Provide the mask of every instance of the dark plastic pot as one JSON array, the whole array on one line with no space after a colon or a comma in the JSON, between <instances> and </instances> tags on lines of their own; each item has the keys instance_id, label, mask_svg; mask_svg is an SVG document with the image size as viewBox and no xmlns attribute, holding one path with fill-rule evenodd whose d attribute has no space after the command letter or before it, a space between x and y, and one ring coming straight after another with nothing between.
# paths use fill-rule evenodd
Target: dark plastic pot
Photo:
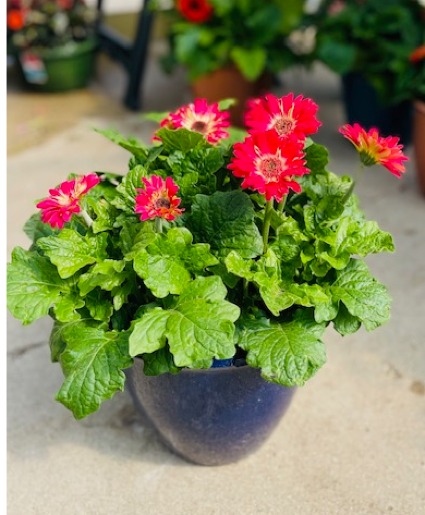
<instances>
[{"instance_id":1,"label":"dark plastic pot","mask_svg":"<svg viewBox=\"0 0 425 515\"><path fill-rule=\"evenodd\" d=\"M178 375L166 374L150 377L144 375L142 361L136 358L134 366L126 371L128 389L138 410L149 420L170 449L188 461L202 465L221 465L237 461L254 452L266 441L288 408L294 393L294 388L287 388L268 382L261 378L259 370L247 366L237 367L212 368L207 370L184 370Z\"/></svg>"},{"instance_id":2,"label":"dark plastic pot","mask_svg":"<svg viewBox=\"0 0 425 515\"><path fill-rule=\"evenodd\" d=\"M49 48L32 48L18 55L18 62L24 80L28 87L36 91L49 92L61 92L86 87L93 73L94 67L94 59L98 45L95 39L91 38L81 42L71 42L59 47Z\"/></svg>"},{"instance_id":3,"label":"dark plastic pot","mask_svg":"<svg viewBox=\"0 0 425 515\"><path fill-rule=\"evenodd\" d=\"M394 105L385 106L380 103L376 91L372 85L364 78L362 74L353 72L342 76L342 88L343 100L345 109L346 121L351 124L356 122L366 129L373 127L378 128L382 136L398 136L403 145L411 144L412 136L413 112L412 102L407 101Z\"/></svg>"}]
</instances>

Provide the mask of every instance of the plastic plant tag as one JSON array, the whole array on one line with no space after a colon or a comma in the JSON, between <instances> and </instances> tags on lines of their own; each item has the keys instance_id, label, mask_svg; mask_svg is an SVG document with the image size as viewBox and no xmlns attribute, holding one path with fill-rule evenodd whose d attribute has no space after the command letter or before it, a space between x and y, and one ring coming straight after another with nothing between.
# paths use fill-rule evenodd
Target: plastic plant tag
<instances>
[{"instance_id":1,"label":"plastic plant tag","mask_svg":"<svg viewBox=\"0 0 425 515\"><path fill-rule=\"evenodd\" d=\"M20 56L20 60L22 68L26 81L31 84L44 84L48 81L48 77L46 69L44 63L41 58L37 55L33 53L29 52L25 52Z\"/></svg>"}]
</instances>

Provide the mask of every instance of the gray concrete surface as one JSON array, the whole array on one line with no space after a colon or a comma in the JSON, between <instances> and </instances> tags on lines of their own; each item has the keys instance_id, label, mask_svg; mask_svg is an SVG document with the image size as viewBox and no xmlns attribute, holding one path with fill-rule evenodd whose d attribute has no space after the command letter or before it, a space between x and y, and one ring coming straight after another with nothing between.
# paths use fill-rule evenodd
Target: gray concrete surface
<instances>
[{"instance_id":1,"label":"gray concrete surface","mask_svg":"<svg viewBox=\"0 0 425 515\"><path fill-rule=\"evenodd\" d=\"M328 362L306 386L299 389L285 417L262 448L239 463L218 467L204 467L188 464L165 449L153 433L138 419L127 393L118 394L97 413L79 422L53 398L62 381L59 367L50 363L47 341L51 325L47 318L25 328L8 315L7 396L7 514L12 515L131 515L135 514L200 515L330 515L363 514L420 515L425 513L425 266L425 202L417 190L413 159L404 178L400 181L381 168L368 169L357 189L367 215L395 235L396 253L378 256L368 261L379 279L387 284L394 299L391 322L372 333L360 332L344 339L331 332L327 336ZM125 172L128 154L93 131L92 127L114 127L143 139L150 138L151 126L139 114L126 111L119 102L124 79L115 65L103 65L87 92L44 96L27 94L10 74L8 90L7 255L15 245L29 245L21 229L28 216L34 212L34 200L45 195L49 187L63 180L70 171L84 173L96 169ZM275 93L293 91L312 96L320 104L320 116L325 125L316 139L330 147L334 172L354 173L358 165L356 151L336 133L343 119L338 79L319 67L308 72L299 70L282 75L283 82ZM181 73L169 78L160 72L152 55L145 84L144 111L173 108L189 99L189 90ZM40 117L35 128L33 110ZM19 138L28 140L16 148Z\"/></svg>"}]
</instances>

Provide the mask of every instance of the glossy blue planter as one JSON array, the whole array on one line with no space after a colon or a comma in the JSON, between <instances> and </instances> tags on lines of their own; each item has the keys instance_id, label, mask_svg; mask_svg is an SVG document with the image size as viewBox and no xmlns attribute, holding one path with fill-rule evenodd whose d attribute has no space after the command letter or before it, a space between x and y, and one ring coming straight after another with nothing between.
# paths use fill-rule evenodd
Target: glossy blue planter
<instances>
[{"instance_id":1,"label":"glossy blue planter","mask_svg":"<svg viewBox=\"0 0 425 515\"><path fill-rule=\"evenodd\" d=\"M378 96L374 88L360 73L354 72L346 74L342 78L342 90L346 119L348 123L352 124L356 122L366 129L373 127L377 127L383 136L398 136L404 145L410 144L412 139L413 113L413 106L411 101L405 101L395 105L383 106L379 101Z\"/></svg>"},{"instance_id":2,"label":"glossy blue planter","mask_svg":"<svg viewBox=\"0 0 425 515\"><path fill-rule=\"evenodd\" d=\"M178 375L164 374L159 376L149 377L144 375L142 361L136 358L134 366L126 371L128 388L135 405L152 424L168 447L187 461L202 465L221 465L237 461L254 452L266 441L288 408L294 393L294 388L287 388L268 382L261 378L259 370L247 366L237 367L212 368L207 370L184 370Z\"/></svg>"}]
</instances>

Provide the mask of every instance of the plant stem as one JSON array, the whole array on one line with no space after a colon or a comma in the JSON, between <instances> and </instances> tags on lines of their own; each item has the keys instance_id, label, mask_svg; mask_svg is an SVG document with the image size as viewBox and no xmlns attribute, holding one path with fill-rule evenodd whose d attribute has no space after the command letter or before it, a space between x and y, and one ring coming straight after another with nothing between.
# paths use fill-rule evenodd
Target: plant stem
<instances>
[{"instance_id":1,"label":"plant stem","mask_svg":"<svg viewBox=\"0 0 425 515\"><path fill-rule=\"evenodd\" d=\"M90 217L85 209L81 209L80 213L79 213L80 215L84 220L86 224L89 228L93 225L93 219Z\"/></svg>"},{"instance_id":2,"label":"plant stem","mask_svg":"<svg viewBox=\"0 0 425 515\"><path fill-rule=\"evenodd\" d=\"M162 222L162 218L158 217L156 217L155 220L155 232L160 233L162 233L162 227L163 229Z\"/></svg>"},{"instance_id":3,"label":"plant stem","mask_svg":"<svg viewBox=\"0 0 425 515\"><path fill-rule=\"evenodd\" d=\"M285 195L279 203L278 206L278 211L282 214L285 207L287 199L287 195Z\"/></svg>"},{"instance_id":4,"label":"plant stem","mask_svg":"<svg viewBox=\"0 0 425 515\"><path fill-rule=\"evenodd\" d=\"M268 240L270 228L272 212L273 212L273 199L267 201L265 210L263 226L263 232L262 236L263 238L264 254L267 250Z\"/></svg>"}]
</instances>

